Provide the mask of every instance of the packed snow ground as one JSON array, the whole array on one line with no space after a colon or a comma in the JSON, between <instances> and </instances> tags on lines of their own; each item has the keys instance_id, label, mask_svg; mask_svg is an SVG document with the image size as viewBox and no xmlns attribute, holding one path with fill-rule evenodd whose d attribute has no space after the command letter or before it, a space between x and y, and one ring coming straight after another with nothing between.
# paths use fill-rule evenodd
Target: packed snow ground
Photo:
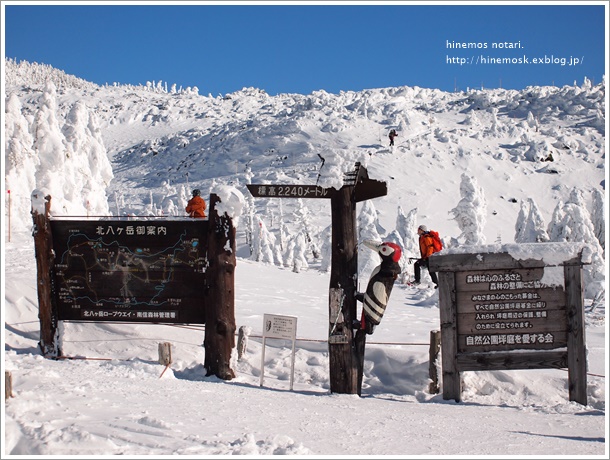
<instances>
[{"instance_id":1,"label":"packed snow ground","mask_svg":"<svg viewBox=\"0 0 610 460\"><path fill-rule=\"evenodd\" d=\"M323 248L323 230L330 224L330 205L324 200L251 200L245 183L312 184L340 187L343 176L358 160L366 166L370 177L388 183L388 195L371 201L358 222L383 240L396 230L399 205L415 222L440 231L448 247L459 247L465 236L451 212L459 203L464 174L475 181L485 196L482 234L487 243L513 243L521 204L532 197L548 224L559 202L568 202L574 186L580 188L586 209L594 209L592 193L601 190L607 201L605 152L604 85L529 89L522 91L495 90L449 93L419 88L388 88L355 93L269 96L252 88L222 98L164 91L162 87L97 87L49 68L13 69L8 65L6 96L24 117L12 126L38 126L47 143L28 149L25 134L16 128L10 138L21 140L23 164L5 156L6 188L11 188L11 226L7 226L7 200L4 213L3 268L4 369L12 372L13 396L3 406L4 455L161 455L432 456L474 455L608 457L605 400L608 363L605 289L598 297L586 297L587 407L568 400L567 370L463 372L463 395L460 403L429 393L429 332L439 329L438 293L428 283L418 288L396 282L383 322L367 340L362 397L330 393L327 343L329 275L321 259L286 265L252 260L246 238L250 211L281 241L280 225L285 223L289 235L300 235L305 224ZM31 188L55 187L54 177L37 168L32 152L48 152L47 145L66 145L53 124L60 130L71 120L62 137L90 152L105 150L113 175L104 193L87 194L89 203L69 201L67 192L85 195L107 179L103 157L95 164L82 157L80 168L98 179L87 186L69 175L52 199L88 213L180 216L191 188L200 188L205 195L227 185L241 189L249 207L239 219L235 293L236 324L250 332L244 357L232 361L237 377L229 382L206 376L203 367L203 326L102 323L64 323L61 334L64 354L71 359L49 360L40 356L36 270L29 212ZM298 317L293 387L290 391L291 343L267 339L264 360L261 364L263 315L267 313ZM158 343L171 342L173 362L168 368L158 363ZM390 150L386 134L392 126L398 128L397 146ZM45 76L52 74L58 89L54 97L46 89ZM360 271L360 286L365 285L370 271L366 263ZM537 161L552 151L555 162ZM414 246L411 240L402 242L409 253ZM50 170L63 171L46 158ZM79 99L85 106L73 109Z\"/></svg>"}]
</instances>

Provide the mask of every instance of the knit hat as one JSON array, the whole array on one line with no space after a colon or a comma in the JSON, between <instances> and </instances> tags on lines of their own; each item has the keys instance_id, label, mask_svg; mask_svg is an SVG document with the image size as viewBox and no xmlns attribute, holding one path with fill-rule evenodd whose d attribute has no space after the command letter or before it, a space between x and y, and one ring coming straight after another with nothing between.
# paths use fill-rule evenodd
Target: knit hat
<instances>
[{"instance_id":1,"label":"knit hat","mask_svg":"<svg viewBox=\"0 0 610 460\"><path fill-rule=\"evenodd\" d=\"M420 225L418 228L418 229L424 231L422 232L427 232L428 230L426 226L424 225Z\"/></svg>"}]
</instances>

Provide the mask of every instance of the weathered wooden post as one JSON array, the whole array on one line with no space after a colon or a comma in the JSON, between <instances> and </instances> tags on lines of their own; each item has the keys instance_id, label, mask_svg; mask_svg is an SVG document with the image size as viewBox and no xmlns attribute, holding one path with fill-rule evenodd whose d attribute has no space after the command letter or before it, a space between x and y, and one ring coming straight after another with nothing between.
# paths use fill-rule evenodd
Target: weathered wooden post
<instances>
[{"instance_id":1,"label":"weathered wooden post","mask_svg":"<svg viewBox=\"0 0 610 460\"><path fill-rule=\"evenodd\" d=\"M583 269L579 259L571 264L564 265L564 274L568 323L568 334L567 339L568 353L567 358L569 397L570 401L575 401L583 405L587 405L587 384L586 373L587 369L586 354L586 345L584 311L584 292L582 278Z\"/></svg>"},{"instance_id":2,"label":"weathered wooden post","mask_svg":"<svg viewBox=\"0 0 610 460\"><path fill-rule=\"evenodd\" d=\"M356 203L362 201L387 195L387 183L369 179L366 168L357 163L354 171L345 173L344 184L339 190L310 185L294 185L248 184L247 186L253 197L278 198L322 198L331 200L332 255L329 294L329 336L330 386L333 393L360 394L363 374L364 351L366 336L365 332L360 330L354 335L352 325L357 316L357 303L356 298L358 267L357 254Z\"/></svg>"},{"instance_id":3,"label":"weathered wooden post","mask_svg":"<svg viewBox=\"0 0 610 460\"><path fill-rule=\"evenodd\" d=\"M366 337L366 332L359 329L352 338L352 328L353 320L357 319L357 303L355 297L357 290L358 268L357 252L356 203L387 195L387 183L370 179L366 168L357 163L354 171L346 174L343 187L331 198L332 220L332 257L330 291L343 290L343 299L342 310L344 321L343 325L349 346L346 346L339 341L334 341L329 333L329 346L331 385L331 392L361 395ZM332 318L334 308L331 301L330 312ZM342 376L342 380L333 379L333 375ZM334 262L338 259L339 263Z\"/></svg>"},{"instance_id":4,"label":"weathered wooden post","mask_svg":"<svg viewBox=\"0 0 610 460\"><path fill-rule=\"evenodd\" d=\"M430 378L429 389L429 394L437 394L440 392L439 381L438 362L441 344L441 334L439 330L432 330L430 333L429 360L429 374Z\"/></svg>"},{"instance_id":5,"label":"weathered wooden post","mask_svg":"<svg viewBox=\"0 0 610 460\"><path fill-rule=\"evenodd\" d=\"M10 371L5 371L5 401L12 397L13 397L12 390L12 375Z\"/></svg>"},{"instance_id":6,"label":"weathered wooden post","mask_svg":"<svg viewBox=\"0 0 610 460\"><path fill-rule=\"evenodd\" d=\"M362 363L354 339L352 324L357 314L356 298L358 261L357 256L356 223L356 205L353 186L344 186L331 196L332 242L332 252L329 293L329 339L330 385L332 393L360 394ZM362 354L364 342L362 339Z\"/></svg>"},{"instance_id":7,"label":"weathered wooden post","mask_svg":"<svg viewBox=\"0 0 610 460\"><path fill-rule=\"evenodd\" d=\"M240 361L245 354L247 349L247 345L249 332L248 328L246 326L242 326L239 328L238 335L237 349L238 355L238 361Z\"/></svg>"},{"instance_id":8,"label":"weathered wooden post","mask_svg":"<svg viewBox=\"0 0 610 460\"><path fill-rule=\"evenodd\" d=\"M62 354L59 346L57 313L53 303L52 290L52 273L54 262L52 233L49 219L50 213L51 195L43 196L41 190L35 190L32 195L32 199L33 233L35 248L35 254L37 262L37 274L40 332L39 346L44 357L49 358L56 358ZM44 212L39 208L44 204Z\"/></svg>"},{"instance_id":9,"label":"weathered wooden post","mask_svg":"<svg viewBox=\"0 0 610 460\"><path fill-rule=\"evenodd\" d=\"M171 343L167 342L163 342L158 344L159 363L163 365L168 366L172 363L172 355L171 351L172 347Z\"/></svg>"},{"instance_id":10,"label":"weathered wooden post","mask_svg":"<svg viewBox=\"0 0 610 460\"><path fill-rule=\"evenodd\" d=\"M210 194L208 264L206 280L209 284L205 287L206 323L204 343L205 354L204 365L208 375L215 375L224 380L230 380L236 376L230 365L231 353L235 345L235 337L236 325L235 321L234 282L234 275L236 263L236 255L235 230L231 218L225 214L219 216L215 207L221 200L216 194Z\"/></svg>"}]
</instances>

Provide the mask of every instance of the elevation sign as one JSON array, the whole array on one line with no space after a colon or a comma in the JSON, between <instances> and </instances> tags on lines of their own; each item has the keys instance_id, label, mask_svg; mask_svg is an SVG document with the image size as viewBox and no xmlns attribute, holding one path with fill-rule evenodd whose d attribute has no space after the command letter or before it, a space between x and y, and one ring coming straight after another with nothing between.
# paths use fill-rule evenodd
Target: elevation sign
<instances>
[{"instance_id":1,"label":"elevation sign","mask_svg":"<svg viewBox=\"0 0 610 460\"><path fill-rule=\"evenodd\" d=\"M313 185L285 185L263 184L247 184L247 187L253 197L280 198L331 198L333 189L325 188Z\"/></svg>"}]
</instances>

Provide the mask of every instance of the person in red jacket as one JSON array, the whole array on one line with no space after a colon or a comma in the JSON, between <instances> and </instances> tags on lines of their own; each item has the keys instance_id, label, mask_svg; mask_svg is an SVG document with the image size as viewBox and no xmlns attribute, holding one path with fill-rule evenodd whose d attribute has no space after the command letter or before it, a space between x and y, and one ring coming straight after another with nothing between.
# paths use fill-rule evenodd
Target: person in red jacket
<instances>
[{"instance_id":1,"label":"person in red jacket","mask_svg":"<svg viewBox=\"0 0 610 460\"><path fill-rule=\"evenodd\" d=\"M414 284L420 284L421 276L421 267L425 267L428 271L432 280L435 285L435 289L438 288L438 280L436 272L430 272L429 267L429 262L428 258L435 252L433 239L425 225L419 225L417 232L419 236L419 243L421 258L414 263L414 272L415 280Z\"/></svg>"},{"instance_id":2,"label":"person in red jacket","mask_svg":"<svg viewBox=\"0 0 610 460\"><path fill-rule=\"evenodd\" d=\"M193 197L189 200L186 208L185 209L189 216L195 218L205 218L206 216L205 212L206 208L206 204L204 199L200 196L201 194L199 189L194 189L192 193Z\"/></svg>"}]
</instances>

